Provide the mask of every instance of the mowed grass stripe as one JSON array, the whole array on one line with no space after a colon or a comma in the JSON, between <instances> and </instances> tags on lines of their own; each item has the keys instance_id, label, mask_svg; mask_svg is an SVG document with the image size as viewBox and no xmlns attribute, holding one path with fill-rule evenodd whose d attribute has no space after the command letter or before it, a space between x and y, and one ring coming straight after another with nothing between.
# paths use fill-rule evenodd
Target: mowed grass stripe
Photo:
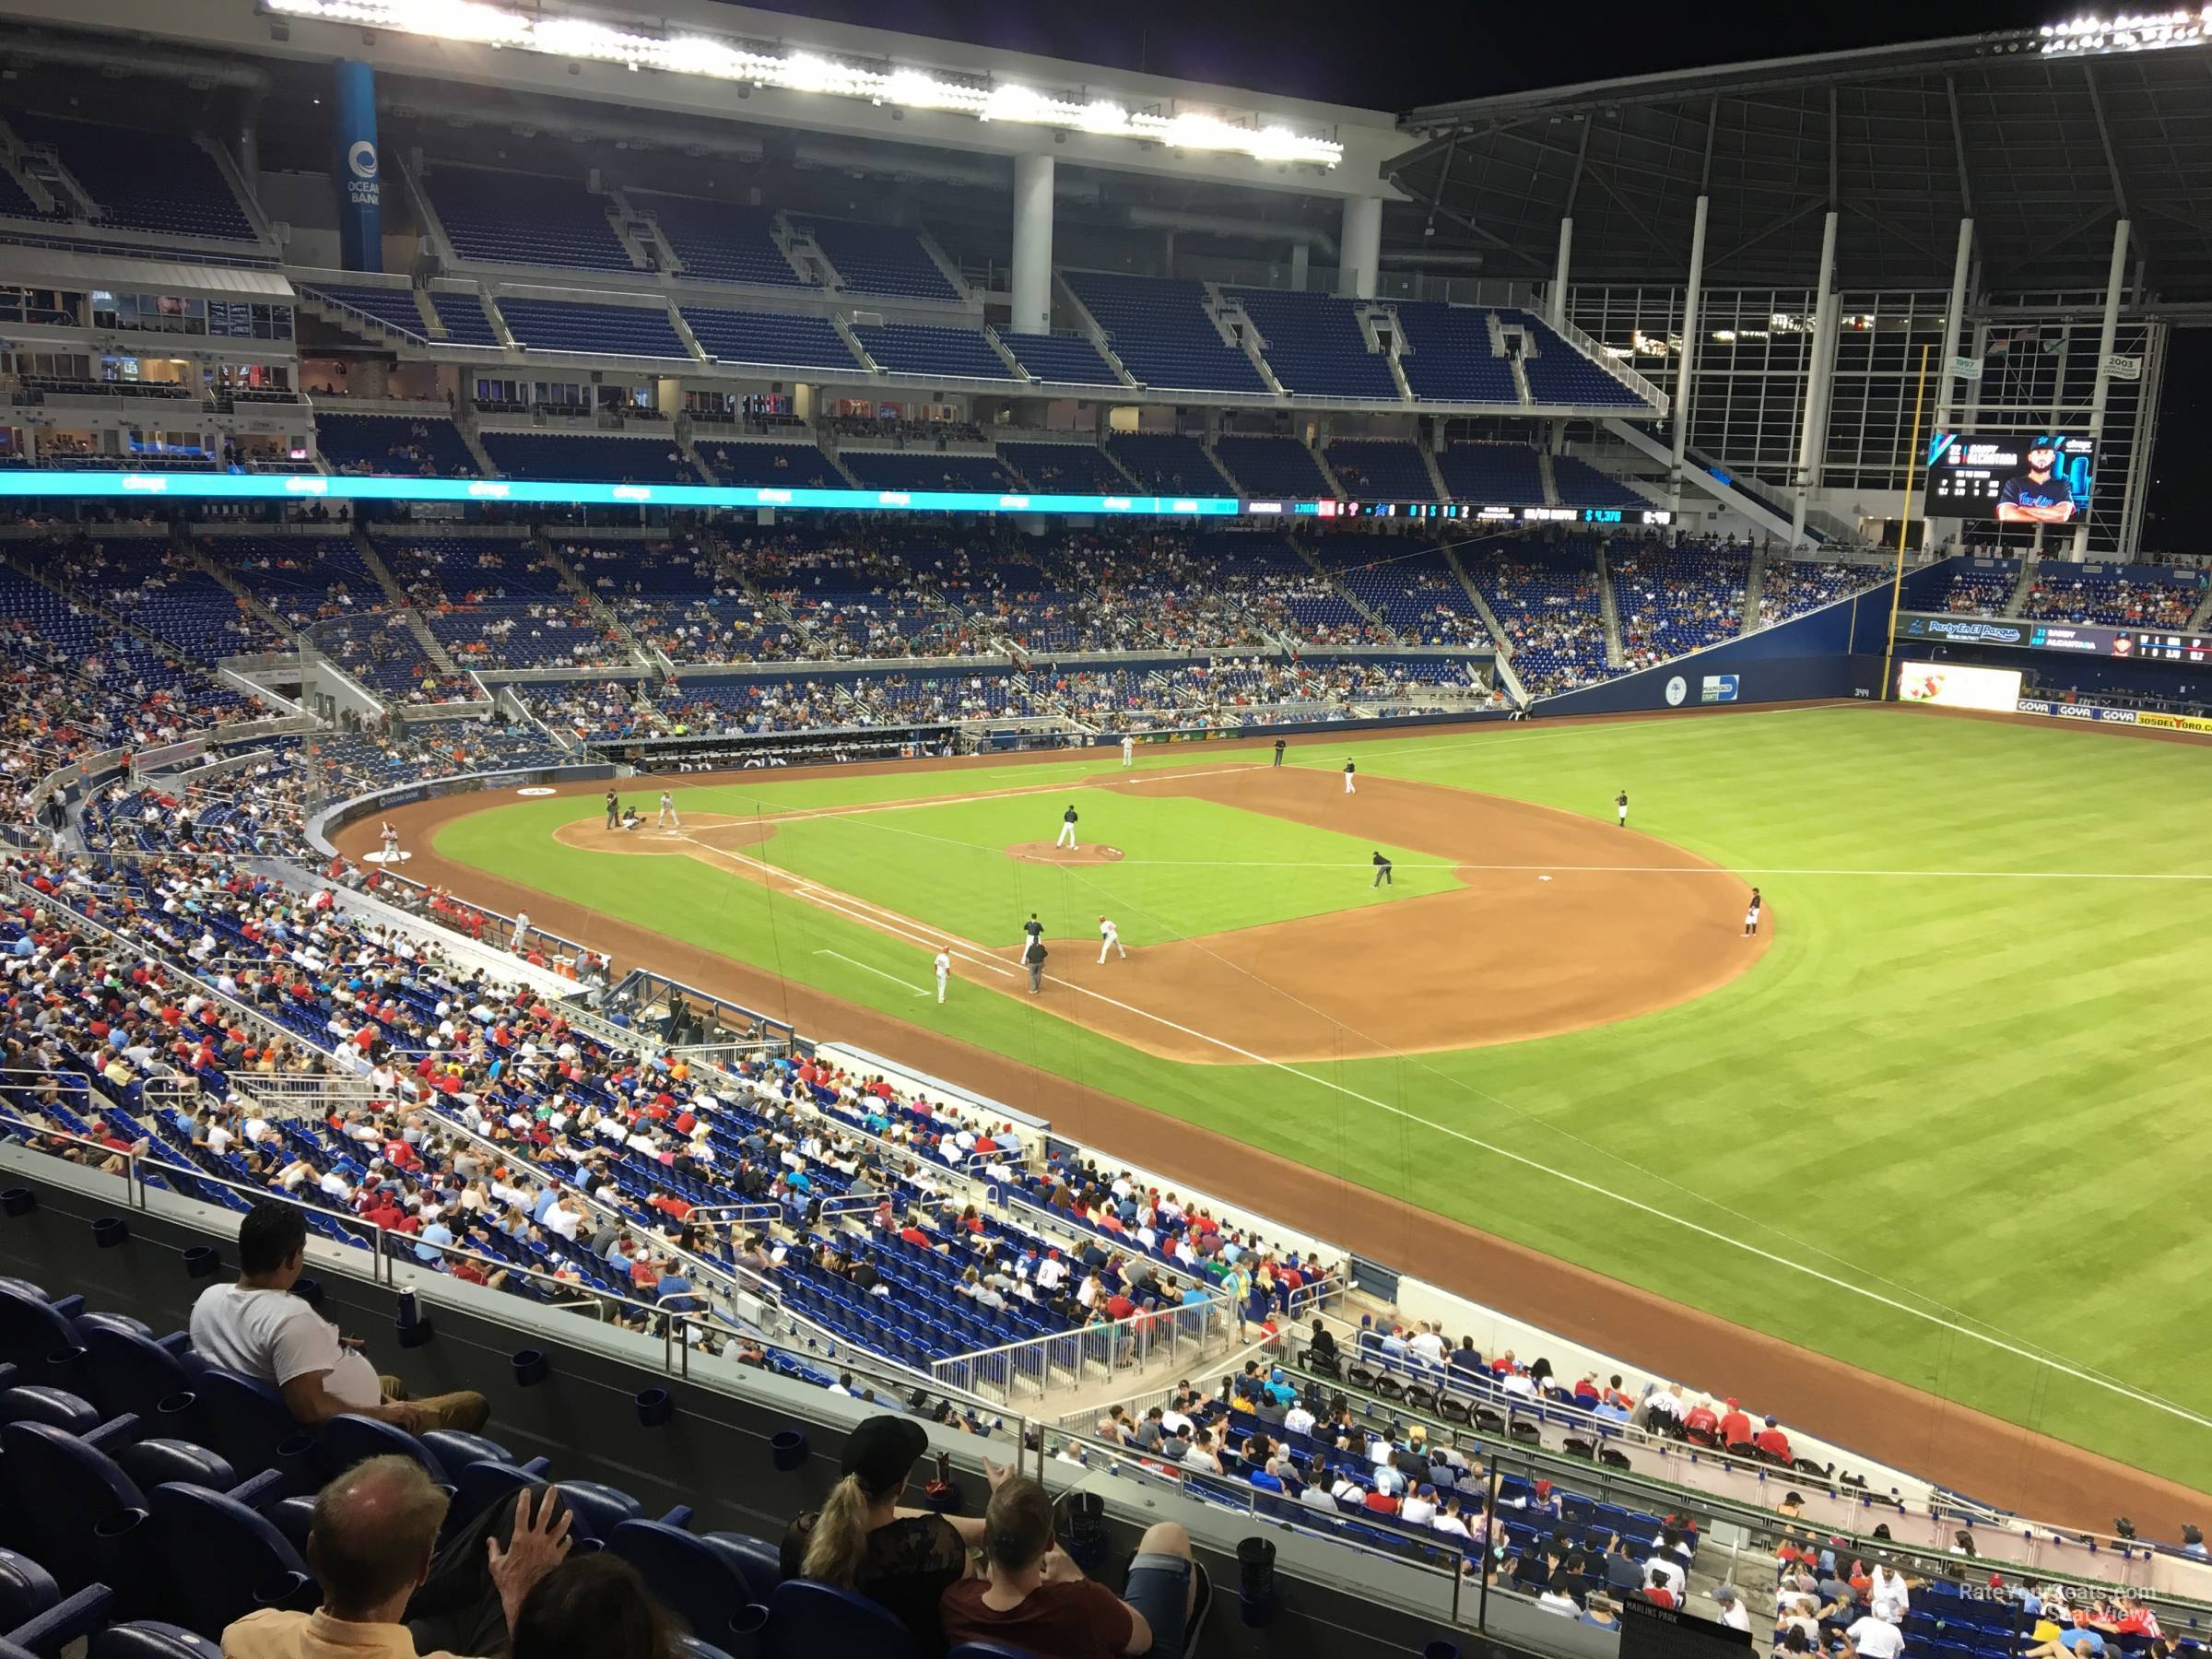
<instances>
[{"instance_id":1,"label":"mowed grass stripe","mask_svg":"<svg viewBox=\"0 0 2212 1659\"><path fill-rule=\"evenodd\" d=\"M794 977L1299 1159L1315 1167L1317 1230L1336 1179L1371 1185L1753 1326L2204 1487L2212 1486L2212 1443L2171 1418L1444 1137L1380 1115L1325 1086L1335 1082L1826 1272L1980 1321L2212 1415L2212 1394L2186 1337L2212 1310L2192 1218L2212 1169L2212 1133L2201 1125L2201 992L2212 957L2194 886L1804 877L1768 884L1777 939L1760 967L1710 997L1610 1028L1466 1053L1309 1067L1319 1082L1261 1069L1179 1066L1134 1053L1031 1006L976 994L939 1006L792 946L826 947L923 984L927 954L778 897L771 912ZM1505 726L1438 746L1419 737L1294 744L1291 763L1407 777L1535 801L1605 818L1617 788L1630 790L1633 825L1733 867L2212 872L2212 751L2086 732L1924 719L1848 709L1600 726ZM761 889L686 859L607 861L550 841L572 802L503 807L449 826L441 851L771 968L779 936ZM976 792L978 773L964 771L679 791L686 810L743 811L713 796L789 809ZM1481 939L1468 993L1542 942ZM1230 759L1185 752L1144 758L1156 768ZM1118 759L1071 765L1068 779L1119 773ZM1399 1259L1418 1265L1418 1233Z\"/></svg>"}]
</instances>

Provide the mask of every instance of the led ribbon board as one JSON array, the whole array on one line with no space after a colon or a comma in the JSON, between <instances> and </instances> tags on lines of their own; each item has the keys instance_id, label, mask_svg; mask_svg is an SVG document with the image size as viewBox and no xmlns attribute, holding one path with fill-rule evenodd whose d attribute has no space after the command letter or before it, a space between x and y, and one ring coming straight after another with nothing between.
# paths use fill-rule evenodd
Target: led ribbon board
<instances>
[{"instance_id":1,"label":"led ribbon board","mask_svg":"<svg viewBox=\"0 0 2212 1659\"><path fill-rule=\"evenodd\" d=\"M0 498L39 497L332 500L373 500L818 510L1072 513L1133 516L1236 516L1245 505L1237 498L801 488L550 481L170 472L147 473L0 468Z\"/></svg>"}]
</instances>

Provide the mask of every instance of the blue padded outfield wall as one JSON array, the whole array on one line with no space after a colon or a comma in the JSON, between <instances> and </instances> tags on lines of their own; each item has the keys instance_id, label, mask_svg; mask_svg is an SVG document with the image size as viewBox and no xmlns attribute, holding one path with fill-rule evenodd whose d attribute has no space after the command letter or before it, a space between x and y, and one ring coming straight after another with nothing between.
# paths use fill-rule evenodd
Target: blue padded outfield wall
<instances>
[{"instance_id":1,"label":"blue padded outfield wall","mask_svg":"<svg viewBox=\"0 0 2212 1659\"><path fill-rule=\"evenodd\" d=\"M383 266L381 225L381 183L373 68L366 62L341 59L335 64L334 127L334 177L337 182L342 264L347 270L381 272Z\"/></svg>"},{"instance_id":2,"label":"blue padded outfield wall","mask_svg":"<svg viewBox=\"0 0 2212 1659\"><path fill-rule=\"evenodd\" d=\"M1886 583L1788 621L1598 685L1538 699L1531 710L1539 716L1607 713L1877 696L1890 611L1890 587ZM1941 590L1954 561L1948 559L1906 573L1904 608L1912 608L1919 596Z\"/></svg>"}]
</instances>

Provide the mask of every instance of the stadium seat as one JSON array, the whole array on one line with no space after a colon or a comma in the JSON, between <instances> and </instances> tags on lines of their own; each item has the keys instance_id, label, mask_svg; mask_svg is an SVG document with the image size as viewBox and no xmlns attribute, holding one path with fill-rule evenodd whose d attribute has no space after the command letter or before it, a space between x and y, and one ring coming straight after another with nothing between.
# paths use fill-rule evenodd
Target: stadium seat
<instances>
[{"instance_id":1,"label":"stadium seat","mask_svg":"<svg viewBox=\"0 0 2212 1659\"><path fill-rule=\"evenodd\" d=\"M137 1537L149 1512L144 1493L110 1457L84 1440L41 1423L18 1422L0 1426L0 1527L8 1545L34 1555L66 1593L94 1583L130 1584L143 1573L145 1539Z\"/></svg>"},{"instance_id":2,"label":"stadium seat","mask_svg":"<svg viewBox=\"0 0 2212 1659\"><path fill-rule=\"evenodd\" d=\"M166 1569L160 1611L188 1628L218 1638L224 1626L262 1606L312 1611L320 1599L304 1560L275 1525L245 1504L201 1486L173 1482L156 1488L150 1495L153 1542Z\"/></svg>"},{"instance_id":3,"label":"stadium seat","mask_svg":"<svg viewBox=\"0 0 2212 1659\"><path fill-rule=\"evenodd\" d=\"M790 1580L778 1584L769 1604L770 1616L762 1636L762 1659L818 1659L825 1654L868 1654L873 1659L919 1659L918 1650L905 1627L875 1602L836 1587L806 1580Z\"/></svg>"},{"instance_id":4,"label":"stadium seat","mask_svg":"<svg viewBox=\"0 0 2212 1659\"><path fill-rule=\"evenodd\" d=\"M142 1621L117 1626L91 1636L86 1659L222 1659L218 1642L171 1623Z\"/></svg>"},{"instance_id":5,"label":"stadium seat","mask_svg":"<svg viewBox=\"0 0 2212 1659\"><path fill-rule=\"evenodd\" d=\"M606 1540L607 1549L635 1566L657 1596L693 1630L721 1634L747 1603L767 1601L774 1591L777 1576L773 1566L745 1556L738 1550L663 1522L638 1519L620 1523Z\"/></svg>"},{"instance_id":6,"label":"stadium seat","mask_svg":"<svg viewBox=\"0 0 2212 1659\"><path fill-rule=\"evenodd\" d=\"M159 1342L136 1331L101 1321L80 1327L87 1352L87 1382L99 1407L110 1417L130 1412L150 1421L162 1403L178 1394L194 1392L194 1382L180 1358L187 1339L182 1331L168 1340Z\"/></svg>"}]
</instances>

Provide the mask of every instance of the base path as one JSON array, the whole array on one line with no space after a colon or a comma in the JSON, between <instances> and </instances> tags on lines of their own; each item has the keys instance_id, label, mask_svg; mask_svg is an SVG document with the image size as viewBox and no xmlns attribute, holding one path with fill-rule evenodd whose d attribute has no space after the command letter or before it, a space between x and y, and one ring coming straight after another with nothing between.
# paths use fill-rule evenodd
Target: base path
<instances>
[{"instance_id":1,"label":"base path","mask_svg":"<svg viewBox=\"0 0 2212 1659\"><path fill-rule=\"evenodd\" d=\"M893 1055L913 1069L1047 1117L1063 1135L1267 1217L1293 1217L1353 1253L1406 1267L1441 1288L1669 1376L1708 1380L1753 1402L1776 1402L1794 1426L1998 1506L2067 1526L2101 1530L2124 1512L2147 1536L2180 1537L2182 1525L2212 1512L2211 1495L1715 1316L1133 1102L426 851L410 864L410 876L508 913L525 908L536 922L609 955L620 970L641 965L793 1024L806 1034ZM512 797L496 791L393 807L387 815L410 846L428 849L439 825ZM373 817L338 830L335 844L353 859L377 844ZM1266 742L1209 749L1208 753L1265 755ZM605 784L562 785L560 793L598 796ZM867 770L925 771L942 763L916 762ZM861 768L822 767L812 775L851 776ZM691 779L701 785L759 775Z\"/></svg>"}]
</instances>

